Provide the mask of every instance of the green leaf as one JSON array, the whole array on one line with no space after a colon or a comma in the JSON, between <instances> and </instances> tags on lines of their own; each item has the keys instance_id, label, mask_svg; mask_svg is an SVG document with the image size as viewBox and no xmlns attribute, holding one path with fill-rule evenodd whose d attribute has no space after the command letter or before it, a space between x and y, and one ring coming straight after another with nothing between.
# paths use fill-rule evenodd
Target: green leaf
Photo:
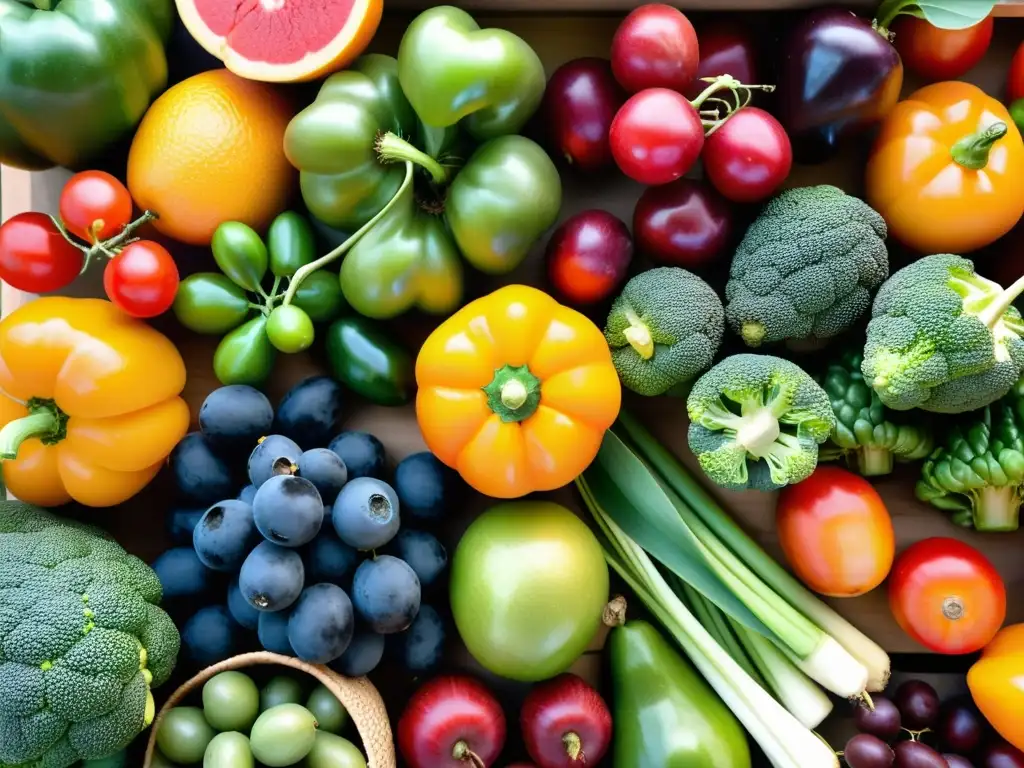
<instances>
[{"instance_id":1,"label":"green leaf","mask_svg":"<svg viewBox=\"0 0 1024 768\"><path fill-rule=\"evenodd\" d=\"M995 5L995 0L918 0L917 4L925 19L934 26L944 29L955 30L965 29L976 25L990 15Z\"/></svg>"},{"instance_id":2,"label":"green leaf","mask_svg":"<svg viewBox=\"0 0 1024 768\"><path fill-rule=\"evenodd\" d=\"M655 559L741 624L771 639L776 637L721 580L707 563L698 539L683 521L672 500L650 470L625 443L609 431L605 436L596 459L583 474L595 502L622 531Z\"/></svg>"}]
</instances>

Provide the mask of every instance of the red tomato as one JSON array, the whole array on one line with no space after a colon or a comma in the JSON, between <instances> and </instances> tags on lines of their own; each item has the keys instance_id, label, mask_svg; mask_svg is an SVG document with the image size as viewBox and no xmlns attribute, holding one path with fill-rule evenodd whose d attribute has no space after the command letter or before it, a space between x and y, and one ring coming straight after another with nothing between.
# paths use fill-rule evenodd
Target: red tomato
<instances>
[{"instance_id":1,"label":"red tomato","mask_svg":"<svg viewBox=\"0 0 1024 768\"><path fill-rule=\"evenodd\" d=\"M65 185L60 196L59 207L60 218L68 230L89 244L104 241L119 234L131 220L133 205L131 196L125 186L113 176L101 171L86 171L75 174Z\"/></svg>"},{"instance_id":2,"label":"red tomato","mask_svg":"<svg viewBox=\"0 0 1024 768\"><path fill-rule=\"evenodd\" d=\"M104 272L104 288L110 300L135 317L146 318L157 316L170 308L175 298L179 282L179 275L175 262L167 250L155 242L142 240L130 244L108 262Z\"/></svg>"},{"instance_id":3,"label":"red tomato","mask_svg":"<svg viewBox=\"0 0 1024 768\"><path fill-rule=\"evenodd\" d=\"M852 597L867 593L883 582L892 565L895 554L895 538L891 518L883 501L872 485L859 475L834 466L819 466L808 479L781 490L776 510L776 526L786 559L797 576L814 592L833 597Z\"/></svg>"},{"instance_id":4,"label":"red tomato","mask_svg":"<svg viewBox=\"0 0 1024 768\"><path fill-rule=\"evenodd\" d=\"M621 107L611 125L609 135L612 154L620 170L635 181L650 186L668 183L683 176L695 163L704 145L703 125L697 112L685 97L676 92L662 88L651 88L635 94Z\"/></svg>"},{"instance_id":5,"label":"red tomato","mask_svg":"<svg viewBox=\"0 0 1024 768\"><path fill-rule=\"evenodd\" d=\"M1006 618L1006 591L1003 581L988 559L974 548L956 539L937 537L918 542L901 553L892 571L889 586L889 604L896 621L909 636L934 652L948 654L967 654L980 650L996 635Z\"/></svg>"},{"instance_id":6,"label":"red tomato","mask_svg":"<svg viewBox=\"0 0 1024 768\"><path fill-rule=\"evenodd\" d=\"M793 154L789 137L779 122L767 112L755 107L745 107L731 116L719 127L706 137L702 156L705 174L714 187L726 198L735 202L747 203L762 200L772 195L788 177L792 166Z\"/></svg>"},{"instance_id":7,"label":"red tomato","mask_svg":"<svg viewBox=\"0 0 1024 768\"><path fill-rule=\"evenodd\" d=\"M83 267L84 253L61 235L51 218L43 213L29 212L13 216L0 227L0 279L19 290L34 293L41 293L59 290L73 282Z\"/></svg>"},{"instance_id":8,"label":"red tomato","mask_svg":"<svg viewBox=\"0 0 1024 768\"><path fill-rule=\"evenodd\" d=\"M1018 47L1014 56L1011 62L1008 78L1008 95L1007 102L1013 102L1024 97L1024 41Z\"/></svg>"},{"instance_id":9,"label":"red tomato","mask_svg":"<svg viewBox=\"0 0 1024 768\"><path fill-rule=\"evenodd\" d=\"M929 81L957 80L981 61L989 47L993 33L994 19L990 16L973 26L965 29L952 30L935 27L926 20L909 15L900 15L892 25L895 46L905 66L910 70Z\"/></svg>"},{"instance_id":10,"label":"red tomato","mask_svg":"<svg viewBox=\"0 0 1024 768\"><path fill-rule=\"evenodd\" d=\"M614 35L611 48L611 60L614 76L626 91L635 93L648 88L667 88L681 92L689 86L696 74L700 57L697 35L690 21L680 10L666 4L646 4L635 9L622 22Z\"/></svg>"}]
</instances>

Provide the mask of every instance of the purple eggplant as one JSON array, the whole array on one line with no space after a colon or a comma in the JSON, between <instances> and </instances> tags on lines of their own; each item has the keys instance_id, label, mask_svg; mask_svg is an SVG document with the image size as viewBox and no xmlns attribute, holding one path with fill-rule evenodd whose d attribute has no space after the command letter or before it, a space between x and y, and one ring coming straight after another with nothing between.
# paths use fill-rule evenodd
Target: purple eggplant
<instances>
[{"instance_id":1,"label":"purple eggplant","mask_svg":"<svg viewBox=\"0 0 1024 768\"><path fill-rule=\"evenodd\" d=\"M842 138L860 131L882 119L898 100L903 80L903 66L896 49L870 23L848 11L836 8L823 8L808 13L791 29L783 43L777 88L779 117L791 138L796 156L802 162L821 162L837 153Z\"/></svg>"}]
</instances>

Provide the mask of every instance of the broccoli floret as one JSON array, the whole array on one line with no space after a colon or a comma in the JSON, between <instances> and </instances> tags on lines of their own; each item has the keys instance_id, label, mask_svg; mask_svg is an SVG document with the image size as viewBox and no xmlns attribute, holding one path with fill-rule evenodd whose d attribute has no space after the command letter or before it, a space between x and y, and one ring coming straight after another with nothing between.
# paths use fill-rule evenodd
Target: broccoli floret
<instances>
[{"instance_id":1,"label":"broccoli floret","mask_svg":"<svg viewBox=\"0 0 1024 768\"><path fill-rule=\"evenodd\" d=\"M1018 528L1019 511L1024 493L1024 438L1016 410L1011 402L1003 401L984 408L977 420L952 428L944 445L938 447L924 464L915 490L918 498L952 514L953 521L965 527L973 527L980 531L1012 531Z\"/></svg>"},{"instance_id":2,"label":"broccoli floret","mask_svg":"<svg viewBox=\"0 0 1024 768\"><path fill-rule=\"evenodd\" d=\"M721 301L713 289L697 276L681 268L661 267L644 272L631 279L614 302L606 323L605 336L611 350L614 364L624 386L642 395L654 396L678 389L709 368L724 336L724 311Z\"/></svg>"},{"instance_id":3,"label":"broccoli floret","mask_svg":"<svg viewBox=\"0 0 1024 768\"><path fill-rule=\"evenodd\" d=\"M712 481L726 488L772 490L803 480L813 472L817 464L819 445L828 439L836 423L827 394L810 376L795 364L777 357L749 354L738 354L726 358L698 379L688 397L687 406L690 419L689 444L701 467Z\"/></svg>"},{"instance_id":4,"label":"broccoli floret","mask_svg":"<svg viewBox=\"0 0 1024 768\"><path fill-rule=\"evenodd\" d=\"M0 765L22 765L34 768L67 768L80 760L103 758L124 748L153 720L155 709L151 688L165 682L172 672L181 641L172 621L157 605L161 597L161 584L151 569L97 529L68 521L17 501L0 503Z\"/></svg>"},{"instance_id":5,"label":"broccoli floret","mask_svg":"<svg viewBox=\"0 0 1024 768\"><path fill-rule=\"evenodd\" d=\"M934 448L933 434L927 427L899 421L882 403L880 398L864 380L861 369L862 356L859 351L846 350L827 365L821 383L829 398L837 421L829 441L820 451L820 459L824 461L843 458L863 476L876 476L892 473L894 461L914 461L927 457Z\"/></svg>"},{"instance_id":6,"label":"broccoli floret","mask_svg":"<svg viewBox=\"0 0 1024 768\"><path fill-rule=\"evenodd\" d=\"M887 407L897 410L921 409L941 413L961 413L984 407L1006 395L1024 372L1024 320L1011 303L1024 289L1024 278L1005 290L1000 285L975 273L973 262L955 255L939 254L925 257L896 272L879 290L872 309L862 367L863 374Z\"/></svg>"},{"instance_id":7,"label":"broccoli floret","mask_svg":"<svg viewBox=\"0 0 1024 768\"><path fill-rule=\"evenodd\" d=\"M726 290L726 317L731 328L750 348L782 340L801 346L838 335L855 323L870 306L872 292L888 278L889 264L885 240L887 231L884 219L865 202L831 185L788 189L771 200L746 233L733 258Z\"/></svg>"}]
</instances>

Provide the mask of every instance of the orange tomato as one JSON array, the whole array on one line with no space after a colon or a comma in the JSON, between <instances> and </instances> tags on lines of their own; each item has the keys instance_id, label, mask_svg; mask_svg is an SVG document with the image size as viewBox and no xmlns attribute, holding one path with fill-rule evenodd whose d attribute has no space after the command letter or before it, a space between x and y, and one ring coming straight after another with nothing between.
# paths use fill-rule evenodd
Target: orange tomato
<instances>
[{"instance_id":1,"label":"orange tomato","mask_svg":"<svg viewBox=\"0 0 1024 768\"><path fill-rule=\"evenodd\" d=\"M934 537L915 543L901 554L892 571L889 584L889 604L896 621L909 636L934 652L948 654L963 654L978 651L991 641L1001 627L1006 615L1006 590L1001 578L987 558L968 544L952 538Z\"/></svg>"},{"instance_id":2,"label":"orange tomato","mask_svg":"<svg viewBox=\"0 0 1024 768\"><path fill-rule=\"evenodd\" d=\"M967 675L967 684L976 705L987 720L1002 737L1019 749L1024 749L1024 718L1021 714L1024 710L1024 623L1004 627L985 648L980 659L972 666Z\"/></svg>"},{"instance_id":3,"label":"orange tomato","mask_svg":"<svg viewBox=\"0 0 1024 768\"><path fill-rule=\"evenodd\" d=\"M511 284L465 306L437 328L422 346L416 362L417 395L416 410L420 429L430 450L445 464L456 469L473 489L496 498L516 498L531 492L556 489L573 481L595 458L605 432L618 416L621 400L620 384L604 334L581 313L561 305L540 289Z\"/></svg>"},{"instance_id":4,"label":"orange tomato","mask_svg":"<svg viewBox=\"0 0 1024 768\"><path fill-rule=\"evenodd\" d=\"M922 253L966 253L988 245L1011 230L1024 213L1024 142L1006 107L974 85L962 82L943 82L924 87L896 105L883 122L866 169L866 199L884 217L891 235L906 245Z\"/></svg>"},{"instance_id":5,"label":"orange tomato","mask_svg":"<svg viewBox=\"0 0 1024 768\"><path fill-rule=\"evenodd\" d=\"M798 578L818 594L834 597L852 597L866 593L881 584L891 568L895 554L895 539L891 518L880 496L863 477L834 466L820 466L804 481L787 487L780 493L776 513L776 525L785 557Z\"/></svg>"}]
</instances>

